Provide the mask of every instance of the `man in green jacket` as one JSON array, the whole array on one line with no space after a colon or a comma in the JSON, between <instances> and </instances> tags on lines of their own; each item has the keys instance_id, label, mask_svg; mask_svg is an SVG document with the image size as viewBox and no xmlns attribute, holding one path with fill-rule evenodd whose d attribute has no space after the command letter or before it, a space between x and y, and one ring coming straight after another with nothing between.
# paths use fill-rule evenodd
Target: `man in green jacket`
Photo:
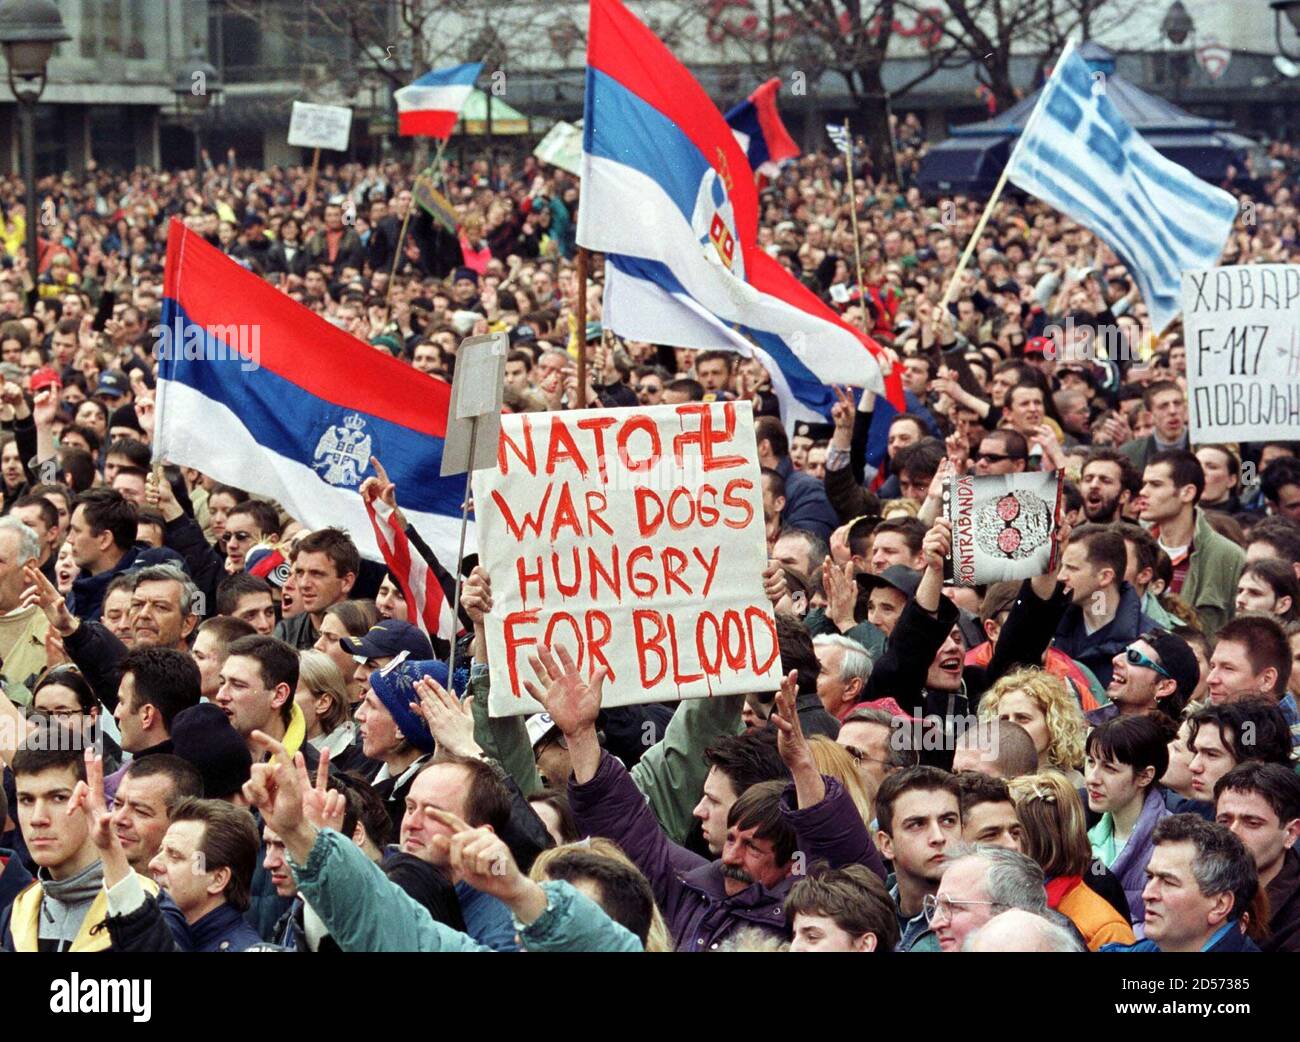
<instances>
[{"instance_id":1,"label":"man in green jacket","mask_svg":"<svg viewBox=\"0 0 1300 1042\"><path fill-rule=\"evenodd\" d=\"M311 787L301 756L291 765L282 745L259 732L259 740L272 754L271 762L256 764L243 795L284 842L289 865L300 892L343 951L491 951L464 934L434 921L426 909L397 886L349 839L326 825L341 814L342 793ZM534 883L519 870L505 843L488 828L472 828L452 814L437 812L448 833L433 840L446 846L452 869L470 885L503 901L511 910L526 950L577 951L641 951L642 945L632 933L610 919L597 904L565 882Z\"/></svg>"},{"instance_id":2,"label":"man in green jacket","mask_svg":"<svg viewBox=\"0 0 1300 1042\"><path fill-rule=\"evenodd\" d=\"M1212 637L1227 621L1233 610L1238 579L1245 563L1245 553L1240 547L1214 530L1205 515L1197 506L1205 487L1204 470L1195 455L1185 450L1158 452L1144 470L1141 494L1144 502L1140 519L1152 524L1151 532L1173 562L1173 581L1168 589L1195 611L1207 635Z\"/></svg>"}]
</instances>

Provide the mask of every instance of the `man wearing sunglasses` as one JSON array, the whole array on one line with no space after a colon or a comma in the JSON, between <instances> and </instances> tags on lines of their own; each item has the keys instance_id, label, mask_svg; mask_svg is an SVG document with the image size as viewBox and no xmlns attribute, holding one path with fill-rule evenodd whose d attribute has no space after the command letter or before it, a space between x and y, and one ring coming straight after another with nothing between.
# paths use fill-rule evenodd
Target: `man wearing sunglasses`
<instances>
[{"instance_id":1,"label":"man wearing sunglasses","mask_svg":"<svg viewBox=\"0 0 1300 1042\"><path fill-rule=\"evenodd\" d=\"M1002 429L986 434L980 442L973 459L976 474L980 476L1025 472L1028 455L1028 448L1025 438L1018 431Z\"/></svg>"},{"instance_id":2,"label":"man wearing sunglasses","mask_svg":"<svg viewBox=\"0 0 1300 1042\"><path fill-rule=\"evenodd\" d=\"M1147 713L1162 709L1175 719L1199 684L1199 666L1192 648L1180 637L1163 631L1149 631L1115 655L1112 661L1112 678L1106 692L1111 703L1086 713L1087 721L1094 726L1119 716Z\"/></svg>"},{"instance_id":3,"label":"man wearing sunglasses","mask_svg":"<svg viewBox=\"0 0 1300 1042\"><path fill-rule=\"evenodd\" d=\"M231 574L244 571L246 553L259 542L278 540L281 528L277 511L270 504L260 500L246 500L234 506L228 515L224 531L220 538L226 552L226 573Z\"/></svg>"}]
</instances>

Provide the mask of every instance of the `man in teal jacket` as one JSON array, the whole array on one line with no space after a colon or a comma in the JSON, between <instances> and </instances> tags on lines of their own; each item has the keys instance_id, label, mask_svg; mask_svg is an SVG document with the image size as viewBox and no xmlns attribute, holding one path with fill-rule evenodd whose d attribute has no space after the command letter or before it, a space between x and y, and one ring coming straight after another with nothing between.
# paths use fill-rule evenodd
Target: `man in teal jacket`
<instances>
[{"instance_id":1,"label":"man in teal jacket","mask_svg":"<svg viewBox=\"0 0 1300 1042\"><path fill-rule=\"evenodd\" d=\"M282 839L300 894L313 907L342 951L491 951L465 935L433 920L424 908L393 883L352 841L324 825L340 812L340 794L310 787L303 764L290 765L280 744L262 735L260 739L274 755L270 763L257 764L243 794ZM643 947L632 933L613 921L594 902L565 882L534 883L520 872L505 843L488 828L471 828L453 815L438 812L449 833L434 840L446 845L453 869L469 884L502 900L511 910L525 950L640 951Z\"/></svg>"}]
</instances>

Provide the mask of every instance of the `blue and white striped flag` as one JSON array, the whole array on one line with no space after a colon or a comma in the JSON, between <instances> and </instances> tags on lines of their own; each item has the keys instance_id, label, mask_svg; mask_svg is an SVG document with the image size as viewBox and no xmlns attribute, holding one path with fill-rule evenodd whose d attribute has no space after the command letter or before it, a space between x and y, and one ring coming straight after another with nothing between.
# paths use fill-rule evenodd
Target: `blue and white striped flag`
<instances>
[{"instance_id":1,"label":"blue and white striped flag","mask_svg":"<svg viewBox=\"0 0 1300 1042\"><path fill-rule=\"evenodd\" d=\"M1082 224L1104 240L1129 269L1148 308L1153 328L1161 331L1179 314L1182 271L1215 267L1229 237L1238 210L1235 198L1161 155L1124 120L1081 57L1068 47L1046 85L1009 162L1008 180Z\"/></svg>"},{"instance_id":2,"label":"blue and white striped flag","mask_svg":"<svg viewBox=\"0 0 1300 1042\"><path fill-rule=\"evenodd\" d=\"M852 146L848 128L844 125L826 124L827 132L838 151L847 155L851 155Z\"/></svg>"}]
</instances>

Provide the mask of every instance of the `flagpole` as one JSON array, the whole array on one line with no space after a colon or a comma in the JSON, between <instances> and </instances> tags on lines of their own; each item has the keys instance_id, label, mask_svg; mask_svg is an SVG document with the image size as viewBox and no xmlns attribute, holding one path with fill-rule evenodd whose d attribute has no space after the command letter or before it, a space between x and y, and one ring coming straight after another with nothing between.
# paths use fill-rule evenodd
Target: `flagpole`
<instances>
[{"instance_id":1,"label":"flagpole","mask_svg":"<svg viewBox=\"0 0 1300 1042\"><path fill-rule=\"evenodd\" d=\"M851 221L854 240L856 267L856 274L859 292L859 301L862 314L863 333L869 333L868 313L863 275L856 197L855 174L853 160L853 142L847 117L844 126L848 149L846 156L846 178L851 202Z\"/></svg>"},{"instance_id":2,"label":"flagpole","mask_svg":"<svg viewBox=\"0 0 1300 1042\"><path fill-rule=\"evenodd\" d=\"M587 408L586 395L587 370L586 347L587 303L587 282L589 258L587 248L578 246L576 262L577 294L577 364L578 408L583 409Z\"/></svg>"},{"instance_id":3,"label":"flagpole","mask_svg":"<svg viewBox=\"0 0 1300 1042\"><path fill-rule=\"evenodd\" d=\"M397 269L400 263L402 251L410 220L415 204L413 191L411 201L408 207L401 226L392 264L386 292L385 307L385 327L389 321L391 310L391 298ZM443 139L439 144L432 166L435 171L439 169L442 155L448 139ZM415 180L416 183L424 175L418 175Z\"/></svg>"},{"instance_id":4,"label":"flagpole","mask_svg":"<svg viewBox=\"0 0 1300 1042\"><path fill-rule=\"evenodd\" d=\"M1023 141L1029 136L1039 117L1042 106L1042 94L1039 98L1004 167L992 194L961 256L957 267L946 288L938 307L941 313L947 309L954 293L959 279L966 267L977 243L1008 180L1010 171ZM1057 68L1065 61L1074 48L1073 40L1069 39L1057 63Z\"/></svg>"},{"instance_id":5,"label":"flagpole","mask_svg":"<svg viewBox=\"0 0 1300 1042\"><path fill-rule=\"evenodd\" d=\"M466 472L465 489L463 496L459 543L454 575L452 613L453 622L448 665L448 681L447 688L454 696L455 692L455 672L457 639L460 619L459 608L460 591L467 529L468 513L472 490L472 481L477 437L478 417L470 417L469 466Z\"/></svg>"},{"instance_id":6,"label":"flagpole","mask_svg":"<svg viewBox=\"0 0 1300 1042\"><path fill-rule=\"evenodd\" d=\"M320 155L320 148L318 147L313 150L313 158L309 176L309 180L307 190L307 201L308 205L313 204L315 200L316 186L318 174Z\"/></svg>"}]
</instances>

